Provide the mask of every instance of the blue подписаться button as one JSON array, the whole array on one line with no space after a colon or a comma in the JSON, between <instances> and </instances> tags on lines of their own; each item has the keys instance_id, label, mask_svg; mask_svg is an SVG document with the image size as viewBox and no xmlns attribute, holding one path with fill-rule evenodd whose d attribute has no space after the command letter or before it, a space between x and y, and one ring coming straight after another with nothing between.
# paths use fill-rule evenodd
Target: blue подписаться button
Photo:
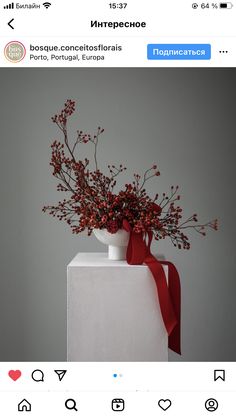
<instances>
[{"instance_id":1,"label":"blue \u043f\u043e\u0434\u043f\u0438\u0441\u0430\u0442\u044c\u0441\u044f button","mask_svg":"<svg viewBox=\"0 0 236 419\"><path fill-rule=\"evenodd\" d=\"M148 60L211 60L211 44L147 44L147 56Z\"/></svg>"}]
</instances>

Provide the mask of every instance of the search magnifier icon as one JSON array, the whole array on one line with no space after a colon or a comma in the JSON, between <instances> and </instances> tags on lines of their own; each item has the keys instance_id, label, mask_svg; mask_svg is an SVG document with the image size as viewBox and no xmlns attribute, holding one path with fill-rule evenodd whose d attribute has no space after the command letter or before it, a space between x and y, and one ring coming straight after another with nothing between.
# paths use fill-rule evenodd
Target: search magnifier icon
<instances>
[{"instance_id":1,"label":"search magnifier icon","mask_svg":"<svg viewBox=\"0 0 236 419\"><path fill-rule=\"evenodd\" d=\"M73 399L67 399L65 402L65 407L69 410L73 410L78 411L77 407L76 406L76 401Z\"/></svg>"}]
</instances>

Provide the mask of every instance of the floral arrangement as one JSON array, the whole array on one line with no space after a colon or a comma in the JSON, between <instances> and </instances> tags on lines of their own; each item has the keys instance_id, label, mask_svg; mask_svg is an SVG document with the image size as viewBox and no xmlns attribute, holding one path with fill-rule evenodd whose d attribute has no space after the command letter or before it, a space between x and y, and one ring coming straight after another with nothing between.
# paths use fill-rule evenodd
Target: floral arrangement
<instances>
[{"instance_id":1,"label":"floral arrangement","mask_svg":"<svg viewBox=\"0 0 236 419\"><path fill-rule=\"evenodd\" d=\"M172 186L168 195L163 193L160 197L157 193L153 199L146 192L146 184L151 178L161 176L157 167L154 163L142 176L135 173L131 183L126 183L122 190L115 192L116 178L128 169L122 165L108 165L108 174L102 173L98 166L97 151L100 138L105 130L99 126L94 136L77 129L76 137L72 143L68 135L68 121L75 111L75 101L67 100L61 112L52 117L52 121L57 125L63 136L63 142L55 140L51 146L52 151L50 164L53 169L53 176L59 180L57 190L66 193L67 197L60 201L56 205L44 206L43 211L61 220L66 221L74 233L78 234L86 229L89 236L94 229L106 229L111 233L115 233L122 228L123 221L127 220L133 231L137 233L152 231L154 238L158 240L169 237L175 247L186 249L190 249L190 243L186 233L186 229L192 229L205 237L207 227L216 231L218 227L217 219L203 224L199 224L195 213L183 221L182 208L177 204L180 200L179 187ZM90 162L87 158L80 160L78 150L81 143L92 145L94 165L93 170L89 167Z\"/></svg>"}]
</instances>

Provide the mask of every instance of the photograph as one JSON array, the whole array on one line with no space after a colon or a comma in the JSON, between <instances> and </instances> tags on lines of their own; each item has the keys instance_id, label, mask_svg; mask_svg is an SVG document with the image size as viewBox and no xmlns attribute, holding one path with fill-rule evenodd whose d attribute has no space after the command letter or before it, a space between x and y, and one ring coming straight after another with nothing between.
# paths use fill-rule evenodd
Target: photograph
<instances>
[{"instance_id":1,"label":"photograph","mask_svg":"<svg viewBox=\"0 0 236 419\"><path fill-rule=\"evenodd\" d=\"M234 332L236 319L236 275L234 249L234 221L236 201L234 191L236 143L235 103L236 68L163 68L159 67L107 68L4 68L0 70L1 159L0 254L0 361L39 362L211 362L236 361L236 337Z\"/></svg>"}]
</instances>

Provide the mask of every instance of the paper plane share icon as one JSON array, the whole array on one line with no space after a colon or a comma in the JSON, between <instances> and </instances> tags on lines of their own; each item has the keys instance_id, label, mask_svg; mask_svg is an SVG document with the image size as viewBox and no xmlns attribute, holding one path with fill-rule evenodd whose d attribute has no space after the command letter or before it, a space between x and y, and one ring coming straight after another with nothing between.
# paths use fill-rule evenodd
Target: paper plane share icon
<instances>
[{"instance_id":1,"label":"paper plane share icon","mask_svg":"<svg viewBox=\"0 0 236 419\"><path fill-rule=\"evenodd\" d=\"M54 372L58 375L59 381L63 381L62 380L64 377L67 371L68 370L54 370Z\"/></svg>"}]
</instances>

